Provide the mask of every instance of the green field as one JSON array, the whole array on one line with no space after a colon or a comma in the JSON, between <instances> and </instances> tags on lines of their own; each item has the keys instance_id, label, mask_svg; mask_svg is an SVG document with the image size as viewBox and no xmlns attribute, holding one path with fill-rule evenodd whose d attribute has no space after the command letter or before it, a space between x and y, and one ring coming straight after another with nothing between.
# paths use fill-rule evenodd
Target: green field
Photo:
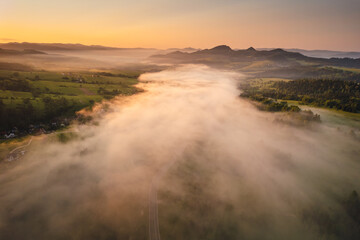
<instances>
[{"instance_id":1,"label":"green field","mask_svg":"<svg viewBox=\"0 0 360 240\"><path fill-rule=\"evenodd\" d=\"M360 73L360 69L358 68L354 68L340 67L334 67L332 68L339 69L345 71L353 72L356 73Z\"/></svg>"},{"instance_id":2,"label":"green field","mask_svg":"<svg viewBox=\"0 0 360 240\"><path fill-rule=\"evenodd\" d=\"M302 110L310 110L315 113L321 115L321 120L331 125L347 126L352 127L358 129L360 129L360 114L357 113L347 112L340 110L330 108L322 107L316 107L307 105L303 105L300 101L290 100L277 99L278 103L279 102L285 101L289 105L299 106Z\"/></svg>"},{"instance_id":3,"label":"green field","mask_svg":"<svg viewBox=\"0 0 360 240\"><path fill-rule=\"evenodd\" d=\"M252 79L248 79L248 83L250 83L252 87L255 87L261 89L265 89L272 88L273 81L274 82L280 81L284 81L286 82L291 81L290 79L280 78L250 78Z\"/></svg>"},{"instance_id":4,"label":"green field","mask_svg":"<svg viewBox=\"0 0 360 240\"><path fill-rule=\"evenodd\" d=\"M1 120L0 126L3 131L15 127L26 128L27 125L38 123L47 123L55 118L68 117L74 116L75 112L81 109L92 105L105 99L109 99L119 95L130 95L140 91L134 85L138 83L137 76L141 73L137 72L103 72L99 71L83 72L49 72L45 71L29 72L17 72L4 70L0 70L0 108Z\"/></svg>"},{"instance_id":5,"label":"green field","mask_svg":"<svg viewBox=\"0 0 360 240\"><path fill-rule=\"evenodd\" d=\"M290 80L278 78L252 78L242 83L241 87L243 91L242 96L247 97L253 100L265 103L269 103L279 99L286 101L292 100L293 101L299 102L304 105L310 105L314 107L325 107L330 109L334 109L357 114L360 112L360 100L359 83L352 81L321 79L306 79Z\"/></svg>"}]
</instances>

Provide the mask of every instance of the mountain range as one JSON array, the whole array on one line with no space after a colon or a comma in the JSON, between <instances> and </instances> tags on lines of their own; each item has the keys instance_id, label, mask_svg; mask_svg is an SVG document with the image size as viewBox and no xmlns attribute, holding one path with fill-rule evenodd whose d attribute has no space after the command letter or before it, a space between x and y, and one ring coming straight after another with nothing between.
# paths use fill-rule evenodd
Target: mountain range
<instances>
[{"instance_id":1,"label":"mountain range","mask_svg":"<svg viewBox=\"0 0 360 240\"><path fill-rule=\"evenodd\" d=\"M29 49L41 51L65 51L86 50L113 50L118 48L107 47L98 45L90 45L76 44L54 43L35 43L21 42L23 43L15 42L11 42L7 43L2 43L0 44L0 48L12 50L22 50Z\"/></svg>"},{"instance_id":2,"label":"mountain range","mask_svg":"<svg viewBox=\"0 0 360 240\"><path fill-rule=\"evenodd\" d=\"M312 57L327 58L360 58L360 52L356 52L354 51L350 52L342 51L320 50L306 50L297 48L293 48L287 49L286 47L285 51L293 52L297 52L302 54L306 56ZM257 50L272 50L275 48L260 48Z\"/></svg>"},{"instance_id":3,"label":"mountain range","mask_svg":"<svg viewBox=\"0 0 360 240\"><path fill-rule=\"evenodd\" d=\"M5 56L20 55L37 54L46 54L45 52L37 51L39 50L29 49L18 50L8 49L4 49L0 48L0 56Z\"/></svg>"},{"instance_id":4,"label":"mountain range","mask_svg":"<svg viewBox=\"0 0 360 240\"><path fill-rule=\"evenodd\" d=\"M10 42L8 43L0 43L0 48L10 50L14 50L21 51L30 49L40 51L88 51L111 50L135 50L133 51L140 50L156 50L168 52L176 51L191 52L195 52L201 49L190 48L192 47L182 48L170 48L165 50L161 50L153 48L125 48L109 47L98 45L87 45L79 44L57 43L38 43L20 42L22 43L16 42Z\"/></svg>"},{"instance_id":5,"label":"mountain range","mask_svg":"<svg viewBox=\"0 0 360 240\"><path fill-rule=\"evenodd\" d=\"M0 43L0 48L12 50L20 50L18 51L33 49L31 50L46 51L81 51L92 50L96 51L101 50L159 50L161 49L149 48L125 48L109 47L98 45L85 45L81 44L59 43L40 43L18 42L11 42L7 43ZM360 52L330 51L332 50L307 50L295 48L289 49L284 49L285 51L290 52L295 52L303 54L304 56L322 58L360 58ZM171 52L178 51L192 53L203 49L188 47L186 48L170 48L161 51L167 52ZM276 48L259 48L256 50L265 51L270 51ZM239 50L241 51L243 49L235 49L236 51Z\"/></svg>"},{"instance_id":6,"label":"mountain range","mask_svg":"<svg viewBox=\"0 0 360 240\"><path fill-rule=\"evenodd\" d=\"M152 56L151 58L157 61L163 62L182 63L201 63L211 65L247 65L255 62L260 63L260 62L266 65L275 65L278 67L300 66L307 65L319 65L332 66L347 67L360 68L360 58L356 59L348 58L328 58L330 59L323 58L309 57L297 52L286 51L282 49L262 50L257 50L252 47L244 50L234 50L224 44L210 49L205 49L190 53L179 51L172 52L170 53Z\"/></svg>"}]
</instances>

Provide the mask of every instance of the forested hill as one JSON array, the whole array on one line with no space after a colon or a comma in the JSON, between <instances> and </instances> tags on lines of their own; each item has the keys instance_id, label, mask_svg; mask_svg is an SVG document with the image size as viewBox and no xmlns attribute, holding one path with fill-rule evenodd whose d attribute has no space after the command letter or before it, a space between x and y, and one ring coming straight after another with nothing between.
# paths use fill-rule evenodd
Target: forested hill
<instances>
[{"instance_id":1,"label":"forested hill","mask_svg":"<svg viewBox=\"0 0 360 240\"><path fill-rule=\"evenodd\" d=\"M263 101L268 99L281 100L291 100L298 101L302 104L320 107L335 108L333 109L342 110L347 112L360 113L360 83L352 81L330 80L320 79L316 80L312 79L299 79L301 80L283 81L274 81L266 82L262 81L256 84L252 81L242 85L243 92L242 96L258 101Z\"/></svg>"}]
</instances>

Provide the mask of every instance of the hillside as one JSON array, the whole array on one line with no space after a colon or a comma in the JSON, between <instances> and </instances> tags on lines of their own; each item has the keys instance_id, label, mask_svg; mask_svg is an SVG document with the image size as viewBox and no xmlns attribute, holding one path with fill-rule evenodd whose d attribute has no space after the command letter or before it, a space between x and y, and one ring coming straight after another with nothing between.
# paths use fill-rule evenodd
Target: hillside
<instances>
[{"instance_id":1,"label":"hillside","mask_svg":"<svg viewBox=\"0 0 360 240\"><path fill-rule=\"evenodd\" d=\"M90 50L113 50L118 48L114 48L96 45L89 45L91 46L80 44L76 44L54 43L32 43L24 42L20 43L16 42L12 42L8 43L4 43L0 44L0 48L11 50L15 50L22 51L22 50L31 49L39 51L59 51Z\"/></svg>"},{"instance_id":2,"label":"hillside","mask_svg":"<svg viewBox=\"0 0 360 240\"><path fill-rule=\"evenodd\" d=\"M40 43L18 42L10 42L8 43L0 43L0 49L12 51L10 50L23 51L27 51L30 49L34 51L92 51L116 50L147 51L158 51L163 53L167 53L177 51L187 52L189 53L194 52L200 50L193 48L189 47L185 48L171 48L163 50L154 48L126 48L110 47L99 45L89 45L69 43Z\"/></svg>"},{"instance_id":3,"label":"hillside","mask_svg":"<svg viewBox=\"0 0 360 240\"><path fill-rule=\"evenodd\" d=\"M275 67L283 67L307 65L321 65L343 67L360 68L360 59L342 58L332 58L328 59L322 58L309 57L297 52L286 51L282 49L264 50L257 50L251 47L245 50L234 50L224 44L210 49L201 50L191 53L177 51L162 55L155 55L151 57L153 60L160 61L170 61L174 63L200 63L212 65L244 67L256 62L263 61L271 61L274 68Z\"/></svg>"},{"instance_id":4,"label":"hillside","mask_svg":"<svg viewBox=\"0 0 360 240\"><path fill-rule=\"evenodd\" d=\"M306 56L312 57L329 58L360 58L360 52L348 52L342 51L322 50L307 50L295 48L293 49L285 49L286 51L293 52L298 52ZM272 50L270 49L261 49L264 50Z\"/></svg>"},{"instance_id":5,"label":"hillside","mask_svg":"<svg viewBox=\"0 0 360 240\"><path fill-rule=\"evenodd\" d=\"M36 54L47 54L38 50L30 49L17 50L9 49L4 49L0 48L0 56L8 56L19 55Z\"/></svg>"},{"instance_id":6,"label":"hillside","mask_svg":"<svg viewBox=\"0 0 360 240\"><path fill-rule=\"evenodd\" d=\"M17 71L33 71L33 68L27 65L17 63L13 63L5 62L0 61L0 70Z\"/></svg>"}]
</instances>

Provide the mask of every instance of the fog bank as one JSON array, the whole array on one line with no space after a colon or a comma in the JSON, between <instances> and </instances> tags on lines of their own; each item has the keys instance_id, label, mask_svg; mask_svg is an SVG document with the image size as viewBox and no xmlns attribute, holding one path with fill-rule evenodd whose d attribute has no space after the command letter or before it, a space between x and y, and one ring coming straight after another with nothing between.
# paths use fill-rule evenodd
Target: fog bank
<instances>
[{"instance_id":1,"label":"fog bank","mask_svg":"<svg viewBox=\"0 0 360 240\"><path fill-rule=\"evenodd\" d=\"M112 102L108 113L99 113L96 125L80 126L77 138L65 144L52 141L43 141L34 145L29 153L13 167L0 174L0 239L148 239L148 220L149 189L152 180L161 174L159 181L159 220L162 239L318 239L347 239L360 236L358 219L348 214L348 198L354 190L360 192L359 158L360 154L359 141L334 127L326 124L320 124L299 128L274 121L278 114L259 112L251 103L239 98L240 91L237 87L242 78L241 74L216 70L204 66L188 65L159 72L140 75L140 86L145 92L126 98L120 98Z\"/></svg>"}]
</instances>

